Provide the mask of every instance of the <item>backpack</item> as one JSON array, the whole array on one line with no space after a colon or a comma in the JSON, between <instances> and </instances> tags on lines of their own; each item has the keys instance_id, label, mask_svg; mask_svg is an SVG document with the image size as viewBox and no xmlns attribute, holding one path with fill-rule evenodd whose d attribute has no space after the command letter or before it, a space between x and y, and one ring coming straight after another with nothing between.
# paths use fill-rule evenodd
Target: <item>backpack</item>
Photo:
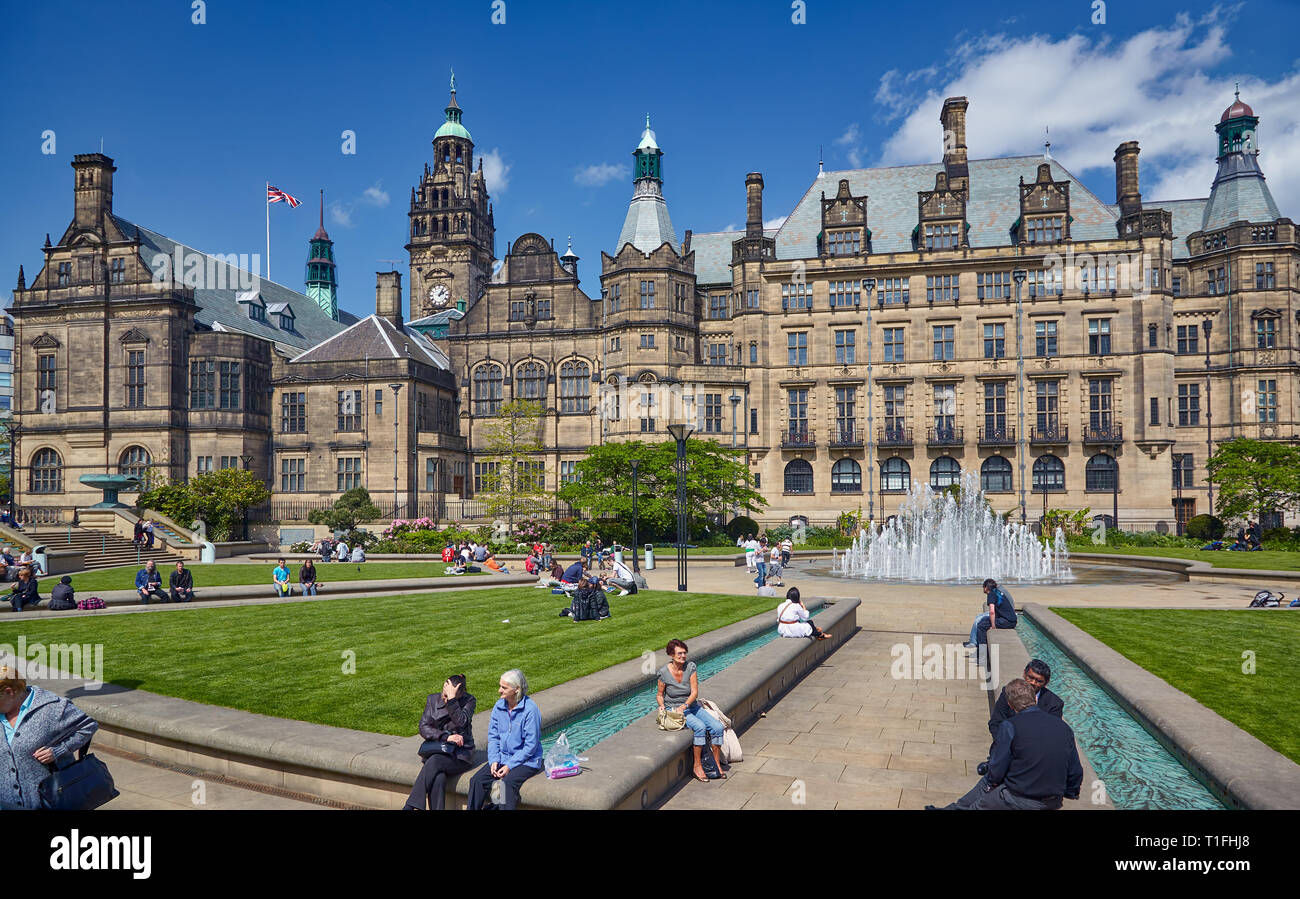
<instances>
[{"instance_id":1,"label":"backpack","mask_svg":"<svg viewBox=\"0 0 1300 899\"><path fill-rule=\"evenodd\" d=\"M78 610L102 610L106 608L106 601L99 597L93 596L76 602Z\"/></svg>"},{"instance_id":2,"label":"backpack","mask_svg":"<svg viewBox=\"0 0 1300 899\"><path fill-rule=\"evenodd\" d=\"M1285 595L1280 592L1276 595L1267 590L1261 590L1255 596L1249 605L1250 608L1276 608L1280 607Z\"/></svg>"}]
</instances>

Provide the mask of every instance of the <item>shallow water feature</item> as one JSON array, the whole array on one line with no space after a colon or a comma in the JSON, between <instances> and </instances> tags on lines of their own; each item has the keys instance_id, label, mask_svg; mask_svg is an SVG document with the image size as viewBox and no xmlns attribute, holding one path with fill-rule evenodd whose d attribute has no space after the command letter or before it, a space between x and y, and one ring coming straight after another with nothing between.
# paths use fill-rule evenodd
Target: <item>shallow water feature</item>
<instances>
[{"instance_id":1,"label":"shallow water feature","mask_svg":"<svg viewBox=\"0 0 1300 899\"><path fill-rule=\"evenodd\" d=\"M572 750L580 754L596 744L657 709L657 682L652 680L620 698L616 698L561 725L544 731L542 743L544 752L550 749L559 733L566 732ZM700 661L696 660L698 679L701 683L701 695L709 699L702 686L706 679L721 671L775 639L779 639L774 624L772 628ZM824 610L824 606L810 611L814 617Z\"/></svg>"},{"instance_id":2,"label":"shallow water feature","mask_svg":"<svg viewBox=\"0 0 1300 899\"><path fill-rule=\"evenodd\" d=\"M1117 809L1224 809L1222 803L1167 750L1026 616L1022 616L1016 629L1031 657L1042 659L1051 667L1050 688L1065 702L1065 720L1074 730L1078 742L1105 786L1106 793ZM1092 790L1092 784L1084 783L1081 797L1086 801Z\"/></svg>"}]
</instances>

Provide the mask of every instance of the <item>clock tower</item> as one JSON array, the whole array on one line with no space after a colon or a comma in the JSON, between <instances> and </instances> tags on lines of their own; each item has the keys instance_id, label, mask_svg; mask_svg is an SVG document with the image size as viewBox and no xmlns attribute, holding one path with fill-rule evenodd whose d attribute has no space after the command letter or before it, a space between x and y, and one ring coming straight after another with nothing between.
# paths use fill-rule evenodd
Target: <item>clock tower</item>
<instances>
[{"instance_id":1,"label":"clock tower","mask_svg":"<svg viewBox=\"0 0 1300 899\"><path fill-rule=\"evenodd\" d=\"M490 275L494 258L494 221L481 163L474 165L472 137L462 123L462 111L457 102L454 72L444 122L433 137L433 167L427 164L418 185L411 190L409 218L409 290L412 320L422 318L450 307L472 307Z\"/></svg>"}]
</instances>

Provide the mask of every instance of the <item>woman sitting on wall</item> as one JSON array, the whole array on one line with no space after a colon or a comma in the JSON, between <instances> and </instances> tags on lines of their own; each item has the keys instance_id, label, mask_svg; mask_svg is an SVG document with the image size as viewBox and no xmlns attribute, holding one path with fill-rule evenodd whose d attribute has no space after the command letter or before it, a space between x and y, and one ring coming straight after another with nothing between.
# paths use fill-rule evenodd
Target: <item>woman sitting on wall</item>
<instances>
[{"instance_id":1,"label":"woman sitting on wall","mask_svg":"<svg viewBox=\"0 0 1300 899\"><path fill-rule=\"evenodd\" d=\"M778 634L783 637L802 638L809 637L821 640L830 638L830 634L822 631L810 622L811 615L802 602L798 588L792 587L787 591L786 600L778 608Z\"/></svg>"}]
</instances>

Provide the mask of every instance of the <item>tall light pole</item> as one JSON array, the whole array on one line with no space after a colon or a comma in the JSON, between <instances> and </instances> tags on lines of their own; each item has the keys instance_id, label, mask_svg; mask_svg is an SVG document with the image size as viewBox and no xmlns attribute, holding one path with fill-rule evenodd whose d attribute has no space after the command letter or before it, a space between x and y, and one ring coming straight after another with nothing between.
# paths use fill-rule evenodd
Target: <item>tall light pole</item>
<instances>
[{"instance_id":1,"label":"tall light pole","mask_svg":"<svg viewBox=\"0 0 1300 899\"><path fill-rule=\"evenodd\" d=\"M676 441L677 451L677 557L678 591L685 592L687 588L686 561L687 526L686 491L686 442L695 430L694 426L688 423L676 423L668 426L667 430Z\"/></svg>"},{"instance_id":2,"label":"tall light pole","mask_svg":"<svg viewBox=\"0 0 1300 899\"><path fill-rule=\"evenodd\" d=\"M867 484L869 504L869 522L874 522L874 428L873 405L872 312L871 295L877 282L874 278L864 278L861 286L866 294L867 322L867 382L866 386L867 410L866 458L867 464Z\"/></svg>"},{"instance_id":3,"label":"tall light pole","mask_svg":"<svg viewBox=\"0 0 1300 899\"><path fill-rule=\"evenodd\" d=\"M1212 441L1212 393L1210 349L1210 341L1212 329L1212 320L1206 317L1202 323L1205 345L1206 382L1207 458L1207 472L1206 479L1209 505L1208 514L1214 515L1213 486L1209 470L1209 460L1213 454Z\"/></svg>"},{"instance_id":4,"label":"tall light pole","mask_svg":"<svg viewBox=\"0 0 1300 899\"><path fill-rule=\"evenodd\" d=\"M737 416L739 404L742 400L741 396L733 391L729 398L732 406L732 435L731 446L733 450L737 447Z\"/></svg>"},{"instance_id":5,"label":"tall light pole","mask_svg":"<svg viewBox=\"0 0 1300 899\"><path fill-rule=\"evenodd\" d=\"M638 479L639 459L633 458L631 462L633 481L632 526L633 533L632 556L634 574L639 574L638 553L640 548L639 541L638 514Z\"/></svg>"},{"instance_id":6,"label":"tall light pole","mask_svg":"<svg viewBox=\"0 0 1300 899\"><path fill-rule=\"evenodd\" d=\"M1028 274L1025 269L1017 269L1012 272L1015 285L1017 312L1016 338L1017 352L1018 408L1018 440L1017 451L1019 459L1019 486L1022 527L1026 525L1027 512L1026 505L1026 488L1025 475L1027 450L1024 414L1025 403L1024 360L1022 337L1023 306L1022 301L1022 286Z\"/></svg>"},{"instance_id":7,"label":"tall light pole","mask_svg":"<svg viewBox=\"0 0 1300 899\"><path fill-rule=\"evenodd\" d=\"M399 437L398 427L399 423L398 396L404 385L399 383L389 383L389 387L394 392L394 412L393 416L394 422L394 464L393 517L398 519L398 493Z\"/></svg>"}]
</instances>

